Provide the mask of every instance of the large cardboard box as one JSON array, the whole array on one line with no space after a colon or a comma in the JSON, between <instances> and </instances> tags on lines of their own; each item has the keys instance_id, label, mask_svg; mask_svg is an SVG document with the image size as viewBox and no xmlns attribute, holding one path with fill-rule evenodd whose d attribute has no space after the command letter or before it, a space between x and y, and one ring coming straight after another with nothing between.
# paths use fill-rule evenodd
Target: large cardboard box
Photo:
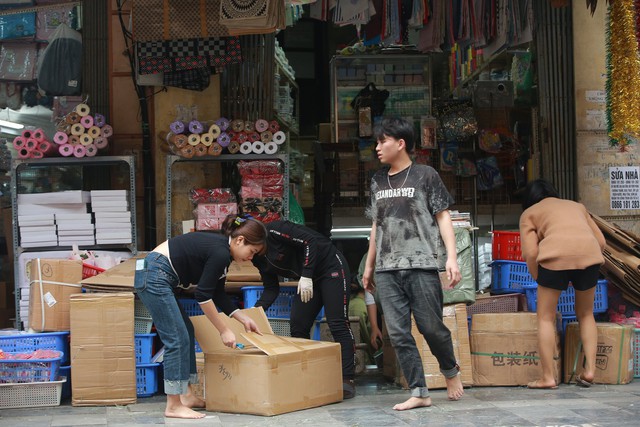
<instances>
[{"instance_id":1,"label":"large cardboard box","mask_svg":"<svg viewBox=\"0 0 640 427\"><path fill-rule=\"evenodd\" d=\"M539 356L537 330L537 313L484 313L473 315L471 330L471 355L473 367L473 384L480 386L512 386L525 385L541 377L542 371ZM559 382L561 364L559 338L556 333L556 343L554 373L557 382Z\"/></svg>"},{"instance_id":2,"label":"large cardboard box","mask_svg":"<svg viewBox=\"0 0 640 427\"><path fill-rule=\"evenodd\" d=\"M136 402L136 376L134 334L134 293L91 293L72 295L71 300L71 348L72 406L113 405L124 405Z\"/></svg>"},{"instance_id":3,"label":"large cardboard box","mask_svg":"<svg viewBox=\"0 0 640 427\"><path fill-rule=\"evenodd\" d=\"M68 331L70 327L69 313L70 295L81 293L82 265L81 260L45 259L37 258L30 262L29 321L29 327L36 331Z\"/></svg>"},{"instance_id":4,"label":"large cardboard box","mask_svg":"<svg viewBox=\"0 0 640 427\"><path fill-rule=\"evenodd\" d=\"M443 309L443 321L451 333L455 357L460 367L461 382L468 386L472 385L473 380L469 337L467 319L466 304L446 305ZM418 330L415 321L412 316L412 334L416 342L422 360L427 386L431 389L439 389L446 388L446 381L440 370L439 364L422 335ZM395 351L392 347L385 326L383 332L383 376L392 379L406 389L407 383L398 363Z\"/></svg>"},{"instance_id":5,"label":"large cardboard box","mask_svg":"<svg viewBox=\"0 0 640 427\"><path fill-rule=\"evenodd\" d=\"M601 384L626 384L632 381L634 376L634 327L630 325L621 325L613 323L597 323L598 337L596 359L596 371L594 382ZM584 354L580 339L578 323L568 323L565 338L564 371L564 383L575 382L576 377L583 372Z\"/></svg>"},{"instance_id":6,"label":"large cardboard box","mask_svg":"<svg viewBox=\"0 0 640 427\"><path fill-rule=\"evenodd\" d=\"M205 398L207 411L253 414L270 416L325 405L342 400L342 382L340 344L275 336L261 307L242 310L257 322L263 334L245 333L242 324L223 315L223 319L236 335L237 341L245 345L244 349L232 349L224 346L216 329L204 315L191 317L198 342L205 354Z\"/></svg>"}]
</instances>

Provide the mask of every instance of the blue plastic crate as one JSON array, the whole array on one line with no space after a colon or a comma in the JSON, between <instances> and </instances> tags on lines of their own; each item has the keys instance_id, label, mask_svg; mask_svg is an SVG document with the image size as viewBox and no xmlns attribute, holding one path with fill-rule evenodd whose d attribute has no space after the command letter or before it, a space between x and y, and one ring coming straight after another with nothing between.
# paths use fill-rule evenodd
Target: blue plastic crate
<instances>
[{"instance_id":1,"label":"blue plastic crate","mask_svg":"<svg viewBox=\"0 0 640 427\"><path fill-rule=\"evenodd\" d=\"M180 305L185 312L189 316L195 316L204 315L199 303L194 299L179 298L178 301Z\"/></svg>"},{"instance_id":2,"label":"blue plastic crate","mask_svg":"<svg viewBox=\"0 0 640 427\"><path fill-rule=\"evenodd\" d=\"M71 397L71 366L61 366L59 369L59 377L66 377L66 382L62 386L61 398L64 399Z\"/></svg>"},{"instance_id":3,"label":"blue plastic crate","mask_svg":"<svg viewBox=\"0 0 640 427\"><path fill-rule=\"evenodd\" d=\"M158 389L158 368L161 363L154 363L150 364L141 364L136 366L136 389L138 397L149 397L156 393Z\"/></svg>"},{"instance_id":4,"label":"blue plastic crate","mask_svg":"<svg viewBox=\"0 0 640 427\"><path fill-rule=\"evenodd\" d=\"M0 383L18 383L47 382L57 380L60 364L62 357L62 353L60 352L60 356L55 358L45 359L0 359ZM10 357L13 353L6 352Z\"/></svg>"},{"instance_id":5,"label":"blue plastic crate","mask_svg":"<svg viewBox=\"0 0 640 427\"><path fill-rule=\"evenodd\" d=\"M136 364L146 364L150 363L153 355L153 342L156 335L154 332L150 334L135 334L134 340L135 346L135 352Z\"/></svg>"},{"instance_id":6,"label":"blue plastic crate","mask_svg":"<svg viewBox=\"0 0 640 427\"><path fill-rule=\"evenodd\" d=\"M292 302L297 293L297 287L280 287L280 293L276 299L265 313L268 318L290 318ZM242 288L244 300L244 307L249 308L253 307L260 297L264 289L263 286L251 286ZM323 307L316 318L318 321L324 317L324 307Z\"/></svg>"},{"instance_id":7,"label":"blue plastic crate","mask_svg":"<svg viewBox=\"0 0 640 427\"><path fill-rule=\"evenodd\" d=\"M514 293L525 293L524 287L527 285L532 285L537 284L530 274L525 262L511 261L496 260L491 263L492 271L492 275L491 292L495 294Z\"/></svg>"},{"instance_id":8,"label":"blue plastic crate","mask_svg":"<svg viewBox=\"0 0 640 427\"><path fill-rule=\"evenodd\" d=\"M607 292L608 284L607 280L599 280L596 284L593 313L603 313L607 311L608 307L608 303ZM575 289L570 285L568 289L562 292L559 298L558 306L557 310L564 315L575 316ZM537 309L537 284L535 285L526 285L525 290L528 310L535 313Z\"/></svg>"},{"instance_id":9,"label":"blue plastic crate","mask_svg":"<svg viewBox=\"0 0 640 427\"><path fill-rule=\"evenodd\" d=\"M273 331L275 335L282 336L291 337L290 323L290 319L273 318L269 318L268 320ZM320 322L316 321L312 326L310 330L310 339L318 341L322 340L321 339Z\"/></svg>"},{"instance_id":10,"label":"blue plastic crate","mask_svg":"<svg viewBox=\"0 0 640 427\"><path fill-rule=\"evenodd\" d=\"M634 378L640 378L640 328L636 328L634 331L634 338L632 343L634 350Z\"/></svg>"},{"instance_id":11,"label":"blue plastic crate","mask_svg":"<svg viewBox=\"0 0 640 427\"><path fill-rule=\"evenodd\" d=\"M26 334L0 335L0 349L6 352L16 353L31 352L39 349L48 350L56 350L62 352L62 357L61 364L68 364L69 358L69 332L63 332L34 333Z\"/></svg>"}]
</instances>

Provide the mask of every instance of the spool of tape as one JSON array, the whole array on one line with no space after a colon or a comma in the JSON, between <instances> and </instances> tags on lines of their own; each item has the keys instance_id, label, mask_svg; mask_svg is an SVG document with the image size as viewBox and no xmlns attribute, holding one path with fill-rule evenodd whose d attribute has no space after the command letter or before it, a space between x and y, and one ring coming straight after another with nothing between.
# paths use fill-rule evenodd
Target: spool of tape
<instances>
[{"instance_id":1,"label":"spool of tape","mask_svg":"<svg viewBox=\"0 0 640 427\"><path fill-rule=\"evenodd\" d=\"M80 140L78 135L72 135L70 136L69 137L69 144L74 145L80 144Z\"/></svg>"},{"instance_id":2,"label":"spool of tape","mask_svg":"<svg viewBox=\"0 0 640 427\"><path fill-rule=\"evenodd\" d=\"M45 134L43 130L39 128L32 132L32 138L33 138L39 141L44 141L45 139Z\"/></svg>"},{"instance_id":3,"label":"spool of tape","mask_svg":"<svg viewBox=\"0 0 640 427\"><path fill-rule=\"evenodd\" d=\"M80 122L81 116L77 113L74 111L72 112L71 112L66 116L65 121L69 124L75 124Z\"/></svg>"},{"instance_id":4,"label":"spool of tape","mask_svg":"<svg viewBox=\"0 0 640 427\"><path fill-rule=\"evenodd\" d=\"M79 144L73 147L73 156L78 157L76 158L81 158L86 156L86 149L83 145Z\"/></svg>"},{"instance_id":5,"label":"spool of tape","mask_svg":"<svg viewBox=\"0 0 640 427\"><path fill-rule=\"evenodd\" d=\"M274 142L272 141L265 144L264 153L268 155L272 155L278 152L278 145Z\"/></svg>"},{"instance_id":6,"label":"spool of tape","mask_svg":"<svg viewBox=\"0 0 640 427\"><path fill-rule=\"evenodd\" d=\"M236 119L231 122L231 129L235 132L240 132L244 130L244 121L242 120Z\"/></svg>"},{"instance_id":7,"label":"spool of tape","mask_svg":"<svg viewBox=\"0 0 640 427\"><path fill-rule=\"evenodd\" d=\"M208 147L201 143L194 147L195 149L195 155L199 157L206 155L208 150Z\"/></svg>"},{"instance_id":8,"label":"spool of tape","mask_svg":"<svg viewBox=\"0 0 640 427\"><path fill-rule=\"evenodd\" d=\"M222 153L223 149L223 148L219 143L215 142L208 148L208 154L214 156L218 156Z\"/></svg>"},{"instance_id":9,"label":"spool of tape","mask_svg":"<svg viewBox=\"0 0 640 427\"><path fill-rule=\"evenodd\" d=\"M237 141L241 144L247 141L248 141L248 135L244 132L238 132L236 137Z\"/></svg>"},{"instance_id":10,"label":"spool of tape","mask_svg":"<svg viewBox=\"0 0 640 427\"><path fill-rule=\"evenodd\" d=\"M91 144L85 147L86 151L86 156L89 157L93 157L97 155L98 149L94 144Z\"/></svg>"},{"instance_id":11,"label":"spool of tape","mask_svg":"<svg viewBox=\"0 0 640 427\"><path fill-rule=\"evenodd\" d=\"M60 145L58 150L61 156L66 157L68 157L72 155L73 153L73 146L69 144L64 144Z\"/></svg>"},{"instance_id":12,"label":"spool of tape","mask_svg":"<svg viewBox=\"0 0 640 427\"><path fill-rule=\"evenodd\" d=\"M94 139L94 145L99 149L103 149L107 147L108 145L108 139L101 136L100 136Z\"/></svg>"},{"instance_id":13,"label":"spool of tape","mask_svg":"<svg viewBox=\"0 0 640 427\"><path fill-rule=\"evenodd\" d=\"M90 115L86 115L81 118L80 123L86 129L87 129L91 128L94 124L94 118Z\"/></svg>"},{"instance_id":14,"label":"spool of tape","mask_svg":"<svg viewBox=\"0 0 640 427\"><path fill-rule=\"evenodd\" d=\"M193 146L190 145L186 145L188 146L183 147L180 152L181 155L186 158L193 158L195 154L195 150Z\"/></svg>"},{"instance_id":15,"label":"spool of tape","mask_svg":"<svg viewBox=\"0 0 640 427\"><path fill-rule=\"evenodd\" d=\"M254 131L248 134L248 139L250 142L254 142L262 140L261 139L260 135L258 132Z\"/></svg>"},{"instance_id":16,"label":"spool of tape","mask_svg":"<svg viewBox=\"0 0 640 427\"><path fill-rule=\"evenodd\" d=\"M104 115L97 113L96 113L94 117L94 124L99 127L101 128L102 127L106 124L106 120Z\"/></svg>"},{"instance_id":17,"label":"spool of tape","mask_svg":"<svg viewBox=\"0 0 640 427\"><path fill-rule=\"evenodd\" d=\"M203 124L199 121L195 120L193 120L189 123L188 128L190 133L195 134L199 134L203 133L204 129L204 128Z\"/></svg>"},{"instance_id":18,"label":"spool of tape","mask_svg":"<svg viewBox=\"0 0 640 427\"><path fill-rule=\"evenodd\" d=\"M81 135L85 132L85 128L81 124L77 123L71 126L71 134L77 136Z\"/></svg>"},{"instance_id":19,"label":"spool of tape","mask_svg":"<svg viewBox=\"0 0 640 427\"><path fill-rule=\"evenodd\" d=\"M188 144L192 146L195 146L200 143L201 139L200 135L196 134L191 134L189 135L188 136Z\"/></svg>"},{"instance_id":20,"label":"spool of tape","mask_svg":"<svg viewBox=\"0 0 640 427\"><path fill-rule=\"evenodd\" d=\"M178 148L182 148L188 145L188 137L183 134L173 135L173 144Z\"/></svg>"},{"instance_id":21,"label":"spool of tape","mask_svg":"<svg viewBox=\"0 0 640 427\"><path fill-rule=\"evenodd\" d=\"M255 130L260 133L266 131L269 127L269 122L266 120L262 119L258 119L255 124Z\"/></svg>"},{"instance_id":22,"label":"spool of tape","mask_svg":"<svg viewBox=\"0 0 640 427\"><path fill-rule=\"evenodd\" d=\"M246 141L240 144L240 150L239 150L241 154L250 154L253 152L252 147L252 143L247 141Z\"/></svg>"},{"instance_id":23,"label":"spool of tape","mask_svg":"<svg viewBox=\"0 0 640 427\"><path fill-rule=\"evenodd\" d=\"M254 131L255 129L255 123L252 121L245 121L244 124L244 130L249 133Z\"/></svg>"},{"instance_id":24,"label":"spool of tape","mask_svg":"<svg viewBox=\"0 0 640 427\"><path fill-rule=\"evenodd\" d=\"M87 129L87 134L94 138L94 139L100 136L101 136L101 131L100 127L94 125Z\"/></svg>"},{"instance_id":25,"label":"spool of tape","mask_svg":"<svg viewBox=\"0 0 640 427\"><path fill-rule=\"evenodd\" d=\"M216 138L214 137L212 133L203 133L201 136L201 142L204 146L209 147L214 142Z\"/></svg>"},{"instance_id":26,"label":"spool of tape","mask_svg":"<svg viewBox=\"0 0 640 427\"><path fill-rule=\"evenodd\" d=\"M217 141L219 145L223 147L227 147L231 141L231 139L229 135L227 133L223 132L217 137Z\"/></svg>"},{"instance_id":27,"label":"spool of tape","mask_svg":"<svg viewBox=\"0 0 640 427\"><path fill-rule=\"evenodd\" d=\"M113 134L113 130L111 126L107 124L105 124L101 129L101 136L108 138L112 136Z\"/></svg>"},{"instance_id":28,"label":"spool of tape","mask_svg":"<svg viewBox=\"0 0 640 427\"><path fill-rule=\"evenodd\" d=\"M230 154L236 154L239 152L240 148L240 144L236 141L231 141L227 147L227 151L228 150Z\"/></svg>"},{"instance_id":29,"label":"spool of tape","mask_svg":"<svg viewBox=\"0 0 640 427\"><path fill-rule=\"evenodd\" d=\"M265 149L265 143L264 143L261 141L257 141L253 143L252 144L252 152L256 154L260 154L264 153Z\"/></svg>"},{"instance_id":30,"label":"spool of tape","mask_svg":"<svg viewBox=\"0 0 640 427\"><path fill-rule=\"evenodd\" d=\"M280 130L280 126L278 122L274 120L270 121L272 122L269 122L269 130L273 133L274 133Z\"/></svg>"},{"instance_id":31,"label":"spool of tape","mask_svg":"<svg viewBox=\"0 0 640 427\"><path fill-rule=\"evenodd\" d=\"M90 111L90 107L86 104L81 103L76 106L74 110L79 116L83 117L89 115Z\"/></svg>"},{"instance_id":32,"label":"spool of tape","mask_svg":"<svg viewBox=\"0 0 640 427\"><path fill-rule=\"evenodd\" d=\"M215 122L215 124L219 127L221 131L226 131L229 127L230 123L229 120L223 117L219 117Z\"/></svg>"},{"instance_id":33,"label":"spool of tape","mask_svg":"<svg viewBox=\"0 0 640 427\"><path fill-rule=\"evenodd\" d=\"M80 139L80 144L84 146L89 146L87 145L93 144L94 140L91 136L87 134L84 134L79 137Z\"/></svg>"},{"instance_id":34,"label":"spool of tape","mask_svg":"<svg viewBox=\"0 0 640 427\"><path fill-rule=\"evenodd\" d=\"M272 139L276 144L280 145L286 142L286 136L285 132L281 131L280 131L273 133L273 137Z\"/></svg>"},{"instance_id":35,"label":"spool of tape","mask_svg":"<svg viewBox=\"0 0 640 427\"><path fill-rule=\"evenodd\" d=\"M186 127L184 123L180 121L174 121L169 126L171 131L175 134L181 134L185 132Z\"/></svg>"},{"instance_id":36,"label":"spool of tape","mask_svg":"<svg viewBox=\"0 0 640 427\"><path fill-rule=\"evenodd\" d=\"M260 140L265 143L270 142L273 140L273 133L270 131L269 130L262 132L260 135Z\"/></svg>"},{"instance_id":37,"label":"spool of tape","mask_svg":"<svg viewBox=\"0 0 640 427\"><path fill-rule=\"evenodd\" d=\"M216 124L212 124L214 125L211 125L208 131L208 133L212 134L214 139L218 138L218 137L222 131L221 132L221 128Z\"/></svg>"}]
</instances>

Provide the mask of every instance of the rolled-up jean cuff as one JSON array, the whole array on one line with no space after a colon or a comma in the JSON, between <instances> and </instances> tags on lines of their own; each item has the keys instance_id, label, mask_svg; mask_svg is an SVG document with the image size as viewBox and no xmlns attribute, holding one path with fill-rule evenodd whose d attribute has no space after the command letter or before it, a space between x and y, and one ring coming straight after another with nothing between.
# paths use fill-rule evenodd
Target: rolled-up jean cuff
<instances>
[{"instance_id":1,"label":"rolled-up jean cuff","mask_svg":"<svg viewBox=\"0 0 640 427\"><path fill-rule=\"evenodd\" d=\"M454 367L448 370L441 370L441 373L448 379L453 378L459 374L460 373L460 369L458 365L455 365Z\"/></svg>"},{"instance_id":2,"label":"rolled-up jean cuff","mask_svg":"<svg viewBox=\"0 0 640 427\"><path fill-rule=\"evenodd\" d=\"M189 380L185 381L181 380L164 380L164 390L165 394L170 395L178 395L187 393L188 389Z\"/></svg>"},{"instance_id":3,"label":"rolled-up jean cuff","mask_svg":"<svg viewBox=\"0 0 640 427\"><path fill-rule=\"evenodd\" d=\"M416 387L411 390L411 396L414 397L424 398L429 397L429 391L427 387Z\"/></svg>"},{"instance_id":4,"label":"rolled-up jean cuff","mask_svg":"<svg viewBox=\"0 0 640 427\"><path fill-rule=\"evenodd\" d=\"M198 384L198 375L197 373L195 374L190 374L189 380L189 384Z\"/></svg>"}]
</instances>

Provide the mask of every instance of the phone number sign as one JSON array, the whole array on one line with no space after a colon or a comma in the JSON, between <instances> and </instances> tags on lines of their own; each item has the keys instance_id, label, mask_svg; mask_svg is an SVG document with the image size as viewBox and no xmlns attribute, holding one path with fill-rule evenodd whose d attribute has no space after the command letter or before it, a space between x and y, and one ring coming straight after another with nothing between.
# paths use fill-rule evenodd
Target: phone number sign
<instances>
[{"instance_id":1,"label":"phone number sign","mask_svg":"<svg viewBox=\"0 0 640 427\"><path fill-rule=\"evenodd\" d=\"M610 185L610 210L627 210L640 209L640 167L609 167Z\"/></svg>"}]
</instances>

